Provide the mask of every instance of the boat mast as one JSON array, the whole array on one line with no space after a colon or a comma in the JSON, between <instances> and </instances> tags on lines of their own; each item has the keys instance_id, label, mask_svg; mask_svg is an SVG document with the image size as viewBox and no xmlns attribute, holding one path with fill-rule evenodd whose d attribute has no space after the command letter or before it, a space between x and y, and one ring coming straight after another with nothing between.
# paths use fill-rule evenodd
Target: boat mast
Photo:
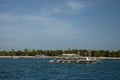
<instances>
[{"instance_id":1,"label":"boat mast","mask_svg":"<svg viewBox=\"0 0 120 80\"><path fill-rule=\"evenodd\" d=\"M92 51L88 50L89 55L91 58L91 52Z\"/></svg>"},{"instance_id":2,"label":"boat mast","mask_svg":"<svg viewBox=\"0 0 120 80\"><path fill-rule=\"evenodd\" d=\"M78 49L78 54L80 57L80 53Z\"/></svg>"}]
</instances>

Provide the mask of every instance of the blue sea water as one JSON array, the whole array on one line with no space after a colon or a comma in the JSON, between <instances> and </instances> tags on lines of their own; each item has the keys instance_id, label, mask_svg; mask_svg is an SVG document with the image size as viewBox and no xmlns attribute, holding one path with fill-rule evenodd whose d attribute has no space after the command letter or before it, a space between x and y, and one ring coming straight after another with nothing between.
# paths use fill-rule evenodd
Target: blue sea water
<instances>
[{"instance_id":1,"label":"blue sea water","mask_svg":"<svg viewBox=\"0 0 120 80\"><path fill-rule=\"evenodd\" d=\"M34 59L30 58L32 59L0 59L0 80L120 80L120 60L102 60L102 62L98 64L66 64L56 63L58 64L53 63L49 63L49 60L51 59Z\"/></svg>"}]
</instances>

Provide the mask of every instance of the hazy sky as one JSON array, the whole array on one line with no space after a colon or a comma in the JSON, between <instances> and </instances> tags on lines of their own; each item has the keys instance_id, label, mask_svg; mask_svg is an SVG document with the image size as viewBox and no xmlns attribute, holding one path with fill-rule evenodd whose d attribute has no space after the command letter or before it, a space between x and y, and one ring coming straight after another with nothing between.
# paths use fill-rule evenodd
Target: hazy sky
<instances>
[{"instance_id":1,"label":"hazy sky","mask_svg":"<svg viewBox=\"0 0 120 80\"><path fill-rule=\"evenodd\" d=\"M120 0L0 0L0 50L21 49L27 48L30 49L69 49L67 48L76 49L96 49L115 50L119 50L120 48Z\"/></svg>"}]
</instances>

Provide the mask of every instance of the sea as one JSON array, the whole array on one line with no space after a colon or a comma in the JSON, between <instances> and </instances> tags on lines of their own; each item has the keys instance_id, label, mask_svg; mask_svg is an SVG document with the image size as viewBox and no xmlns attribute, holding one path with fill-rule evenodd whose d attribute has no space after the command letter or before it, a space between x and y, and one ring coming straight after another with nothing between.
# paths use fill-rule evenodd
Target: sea
<instances>
[{"instance_id":1,"label":"sea","mask_svg":"<svg viewBox=\"0 0 120 80\"><path fill-rule=\"evenodd\" d=\"M48 61L52 59L42 59L38 58L39 59L29 58L30 59L26 58L17 59L7 58L1 58L0 61L0 80L120 80L120 60L102 60L101 63L94 64L88 63L90 64L86 64L66 63L48 63L50 62Z\"/></svg>"}]
</instances>

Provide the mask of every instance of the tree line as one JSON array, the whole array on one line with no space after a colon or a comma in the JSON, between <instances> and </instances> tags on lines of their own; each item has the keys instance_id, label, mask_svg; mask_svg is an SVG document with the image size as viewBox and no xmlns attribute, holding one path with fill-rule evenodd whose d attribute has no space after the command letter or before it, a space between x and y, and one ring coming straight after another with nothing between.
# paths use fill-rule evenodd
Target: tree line
<instances>
[{"instance_id":1,"label":"tree line","mask_svg":"<svg viewBox=\"0 0 120 80\"><path fill-rule=\"evenodd\" d=\"M43 49L38 50L32 49L34 50L23 49L25 50L17 50L17 51L13 49L9 51L2 50L4 51L0 51L0 56L34 56L39 55L54 56L58 56L64 53L69 54L79 54L81 56L90 56L91 55L93 57L120 57L120 50L116 51L101 50L93 50L81 49L77 50L79 49L73 49L61 50L63 49L57 50L41 50Z\"/></svg>"}]
</instances>

